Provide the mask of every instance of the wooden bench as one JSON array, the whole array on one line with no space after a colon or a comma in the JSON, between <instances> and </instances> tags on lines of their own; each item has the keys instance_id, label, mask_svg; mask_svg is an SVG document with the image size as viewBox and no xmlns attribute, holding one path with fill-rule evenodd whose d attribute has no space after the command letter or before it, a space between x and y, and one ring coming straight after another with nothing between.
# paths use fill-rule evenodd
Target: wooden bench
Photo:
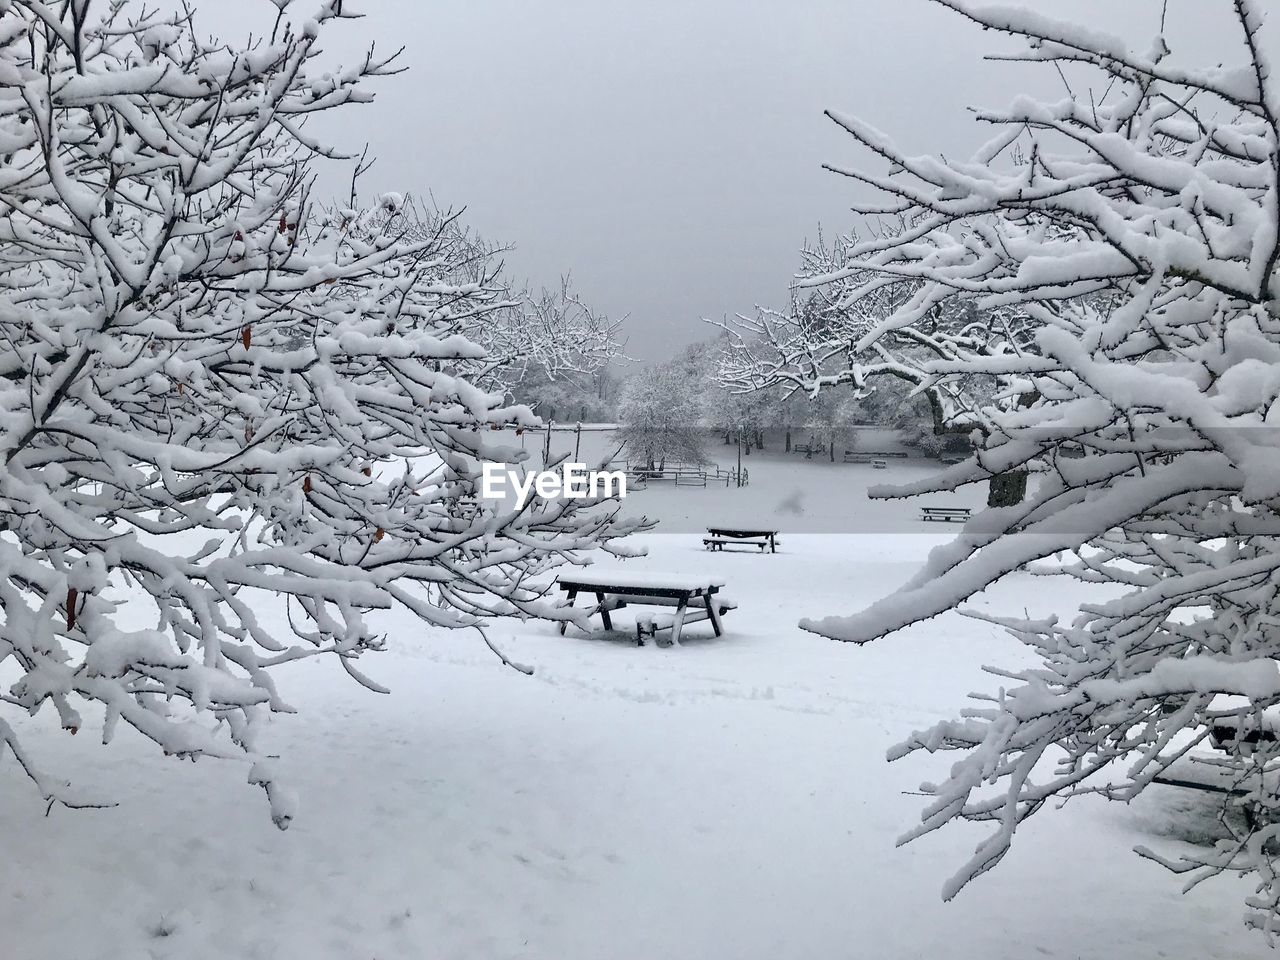
<instances>
[{"instance_id":1,"label":"wooden bench","mask_svg":"<svg viewBox=\"0 0 1280 960\"><path fill-rule=\"evenodd\" d=\"M938 522L965 522L970 519L971 513L970 508L954 507L922 507L920 517L921 521Z\"/></svg>"},{"instance_id":2,"label":"wooden bench","mask_svg":"<svg viewBox=\"0 0 1280 960\"><path fill-rule=\"evenodd\" d=\"M1274 744L1280 737L1275 728L1269 724L1259 727L1256 723L1246 722L1243 729L1240 720L1233 718L1218 718L1209 728L1209 742L1214 748L1232 755L1249 755L1261 744Z\"/></svg>"},{"instance_id":3,"label":"wooden bench","mask_svg":"<svg viewBox=\"0 0 1280 960\"><path fill-rule=\"evenodd\" d=\"M712 551L722 551L726 547L738 546L747 547L756 547L763 553L770 548L770 542L766 539L713 537L709 536L703 538L703 545Z\"/></svg>"},{"instance_id":4,"label":"wooden bench","mask_svg":"<svg viewBox=\"0 0 1280 960\"><path fill-rule=\"evenodd\" d=\"M710 620L716 637L724 634L720 616L737 605L717 595L724 581L707 578L671 575L634 573L627 571L606 570L565 573L558 578L558 587L567 594L562 606L572 607L579 592L593 593L598 603L587 616L600 615L605 629L612 630L611 612L630 606L675 607L672 615L643 615L637 619L636 642L643 645L645 635L655 636L659 629L671 629L672 644L678 646L684 624ZM561 621L559 628L562 635L566 632L567 621Z\"/></svg>"},{"instance_id":5,"label":"wooden bench","mask_svg":"<svg viewBox=\"0 0 1280 960\"><path fill-rule=\"evenodd\" d=\"M758 547L762 554L767 548L770 553L776 553L777 539L777 530L713 527L709 527L703 541L704 546L712 551L723 550L728 546Z\"/></svg>"},{"instance_id":6,"label":"wooden bench","mask_svg":"<svg viewBox=\"0 0 1280 960\"><path fill-rule=\"evenodd\" d=\"M908 453L900 451L868 451L846 450L843 456L844 463L870 463L875 466L877 462L887 461L889 459L907 459Z\"/></svg>"},{"instance_id":7,"label":"wooden bench","mask_svg":"<svg viewBox=\"0 0 1280 960\"><path fill-rule=\"evenodd\" d=\"M658 630L674 629L676 614L641 613L636 616L636 635L637 643L642 644L646 635L656 638ZM676 606L678 602L670 598L636 597L621 595L614 599L621 601L613 609L624 607L629 603L659 606ZM727 612L737 608L737 604L727 598L717 596L712 598L711 605L719 618ZM705 612L694 609L683 617L682 626L703 619L710 619ZM673 632L673 642L678 643L678 639Z\"/></svg>"},{"instance_id":8,"label":"wooden bench","mask_svg":"<svg viewBox=\"0 0 1280 960\"><path fill-rule=\"evenodd\" d=\"M806 458L810 458L813 454L823 452L823 447L808 445L793 445L792 452L805 454Z\"/></svg>"}]
</instances>

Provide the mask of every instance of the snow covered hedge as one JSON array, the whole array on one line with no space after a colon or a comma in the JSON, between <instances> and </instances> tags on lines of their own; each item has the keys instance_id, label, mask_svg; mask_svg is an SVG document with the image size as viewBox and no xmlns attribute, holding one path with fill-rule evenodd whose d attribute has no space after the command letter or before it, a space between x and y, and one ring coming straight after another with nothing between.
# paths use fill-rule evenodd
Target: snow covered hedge
<instances>
[{"instance_id":1,"label":"snow covered hedge","mask_svg":"<svg viewBox=\"0 0 1280 960\"><path fill-rule=\"evenodd\" d=\"M85 726L85 705L105 714L104 741L124 722L177 758L247 758L281 828L293 817L293 803L260 753L258 732L266 715L291 709L272 681L272 666L326 654L373 690L356 663L385 642L368 613L399 606L432 626L475 626L486 614L555 615L529 579L618 535L610 510L580 501L536 502L518 513L478 512L473 499L482 460L511 461L521 454L493 446L494 428L533 423L530 413L483 386L494 370L488 351L465 336L503 297L468 272L472 252L454 232L357 228L316 208L309 193L314 162L335 152L306 132L309 116L369 99L362 83L396 69L373 51L341 72L316 69L319 36L343 20L342 0L327 0L313 19L290 23L283 10L272 36L247 51L205 40L189 18L153 15L130 3L105 4L97 20L87 4L0 0L0 489L0 666L17 678L0 697L15 714L53 709L71 734ZM0 739L51 802L85 803L85 796L40 770L2 716Z\"/></svg>"}]
</instances>

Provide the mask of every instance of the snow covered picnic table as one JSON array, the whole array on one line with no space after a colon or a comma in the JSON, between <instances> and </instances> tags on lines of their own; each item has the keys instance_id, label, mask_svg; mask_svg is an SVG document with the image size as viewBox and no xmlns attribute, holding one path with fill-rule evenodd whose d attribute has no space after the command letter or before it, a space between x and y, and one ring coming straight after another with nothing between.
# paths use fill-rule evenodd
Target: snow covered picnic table
<instances>
[{"instance_id":1,"label":"snow covered picnic table","mask_svg":"<svg viewBox=\"0 0 1280 960\"><path fill-rule=\"evenodd\" d=\"M777 530L718 527L707 527L708 536L703 538L703 545L712 550L722 550L729 545L754 546L759 548L762 554L767 546L770 553L776 553L776 544Z\"/></svg>"},{"instance_id":2,"label":"snow covered picnic table","mask_svg":"<svg viewBox=\"0 0 1280 960\"><path fill-rule=\"evenodd\" d=\"M593 593L598 603L588 616L599 613L605 629L612 629L611 612L629 606L675 607L672 615L643 614L637 617L636 640L642 645L645 634L656 637L658 629L672 629L672 645L679 645L682 627L687 623L709 620L717 637L723 634L721 615L737 606L732 601L716 596L725 581L707 577L611 569L567 572L558 576L558 587L567 593L563 606L572 606L579 592ZM560 633L566 633L567 622L560 622Z\"/></svg>"}]
</instances>

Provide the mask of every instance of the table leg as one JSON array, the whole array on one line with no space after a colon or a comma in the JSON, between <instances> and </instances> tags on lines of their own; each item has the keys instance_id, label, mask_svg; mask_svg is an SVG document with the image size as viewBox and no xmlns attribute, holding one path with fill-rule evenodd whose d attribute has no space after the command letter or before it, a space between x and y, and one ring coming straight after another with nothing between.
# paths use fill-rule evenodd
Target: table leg
<instances>
[{"instance_id":1,"label":"table leg","mask_svg":"<svg viewBox=\"0 0 1280 960\"><path fill-rule=\"evenodd\" d=\"M713 626L714 632L717 637L722 636L722 627L716 603L712 594L705 594L704 601L708 616Z\"/></svg>"},{"instance_id":2,"label":"table leg","mask_svg":"<svg viewBox=\"0 0 1280 960\"><path fill-rule=\"evenodd\" d=\"M566 606L572 607L574 603L578 590L570 589L567 593L567 599ZM559 627L559 631L561 635L565 635L567 627L567 621L561 621Z\"/></svg>"},{"instance_id":3,"label":"table leg","mask_svg":"<svg viewBox=\"0 0 1280 960\"><path fill-rule=\"evenodd\" d=\"M605 594L598 591L595 595L600 606L599 608L603 625L606 630L612 630L612 625L609 611L605 605Z\"/></svg>"},{"instance_id":4,"label":"table leg","mask_svg":"<svg viewBox=\"0 0 1280 960\"><path fill-rule=\"evenodd\" d=\"M681 597L678 603L672 625L672 644L678 646L680 642L680 635L683 622L687 607L688 597Z\"/></svg>"},{"instance_id":5,"label":"table leg","mask_svg":"<svg viewBox=\"0 0 1280 960\"><path fill-rule=\"evenodd\" d=\"M775 534L771 533L769 537L770 545L770 553L776 553L776 547Z\"/></svg>"}]
</instances>

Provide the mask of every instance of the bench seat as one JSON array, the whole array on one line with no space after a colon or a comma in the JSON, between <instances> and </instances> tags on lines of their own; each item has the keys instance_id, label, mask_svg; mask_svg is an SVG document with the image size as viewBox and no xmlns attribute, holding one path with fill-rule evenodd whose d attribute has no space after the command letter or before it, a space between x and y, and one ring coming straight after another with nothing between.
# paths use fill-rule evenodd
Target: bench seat
<instances>
[{"instance_id":1,"label":"bench seat","mask_svg":"<svg viewBox=\"0 0 1280 960\"><path fill-rule=\"evenodd\" d=\"M864 463L890 459L907 459L908 453L900 451L863 451L845 450L843 457L845 463Z\"/></svg>"},{"instance_id":2,"label":"bench seat","mask_svg":"<svg viewBox=\"0 0 1280 960\"><path fill-rule=\"evenodd\" d=\"M703 538L703 545L712 550L722 550L728 546L757 547L763 552L780 542L775 538L771 543L768 537L730 537L708 536Z\"/></svg>"},{"instance_id":3,"label":"bench seat","mask_svg":"<svg viewBox=\"0 0 1280 960\"><path fill-rule=\"evenodd\" d=\"M970 519L972 511L968 508L951 508L921 507L920 521L947 522L963 522Z\"/></svg>"},{"instance_id":4,"label":"bench seat","mask_svg":"<svg viewBox=\"0 0 1280 960\"><path fill-rule=\"evenodd\" d=\"M636 641L642 643L645 636L655 637L659 630L672 629L676 619L676 614L656 613L642 613L636 617ZM686 625L709 619L709 615L704 606L696 603L687 607L681 622ZM737 604L731 600L718 596L711 599L718 616L722 616L727 612L737 608ZM646 603L653 606L656 598L645 598ZM669 603L663 602L662 606L676 606L676 600Z\"/></svg>"}]
</instances>

